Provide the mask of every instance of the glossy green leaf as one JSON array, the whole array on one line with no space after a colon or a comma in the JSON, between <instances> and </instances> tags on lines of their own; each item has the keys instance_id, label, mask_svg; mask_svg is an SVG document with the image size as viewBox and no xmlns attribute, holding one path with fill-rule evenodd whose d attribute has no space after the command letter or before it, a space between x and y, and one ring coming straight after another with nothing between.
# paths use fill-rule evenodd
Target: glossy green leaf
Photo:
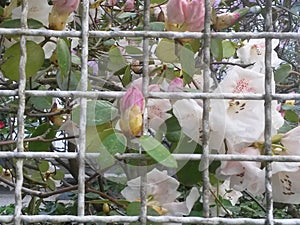
<instances>
[{"instance_id":1,"label":"glossy green leaf","mask_svg":"<svg viewBox=\"0 0 300 225\"><path fill-rule=\"evenodd\" d=\"M56 131L53 126L49 123L48 122L40 125L35 129L31 135L31 139L32 138L39 136L43 136L46 139L51 139L55 138L56 132ZM29 151L48 151L50 147L51 143L51 142L33 141L28 143L28 147Z\"/></svg>"},{"instance_id":2,"label":"glossy green leaf","mask_svg":"<svg viewBox=\"0 0 300 225\"><path fill-rule=\"evenodd\" d=\"M10 19L8 20L4 20L4 21L0 23L0 28L21 28L21 20L19 19ZM37 20L31 19L33 18L28 18L27 23L28 24L28 28L33 29L38 29L42 27L43 27L43 23Z\"/></svg>"},{"instance_id":3,"label":"glossy green leaf","mask_svg":"<svg viewBox=\"0 0 300 225\"><path fill-rule=\"evenodd\" d=\"M128 85L132 81L132 77L130 65L129 64L126 68L125 72L122 78L122 84L124 87Z\"/></svg>"},{"instance_id":4,"label":"glossy green leaf","mask_svg":"<svg viewBox=\"0 0 300 225\"><path fill-rule=\"evenodd\" d=\"M86 118L88 126L92 126L104 124L111 121L112 120L116 117L118 113L118 109L115 108L110 102L102 100L92 100L87 102L87 118ZM80 112L80 107L76 107L72 112L72 119L75 123L79 124Z\"/></svg>"},{"instance_id":5,"label":"glossy green leaf","mask_svg":"<svg viewBox=\"0 0 300 225\"><path fill-rule=\"evenodd\" d=\"M155 53L159 60L166 63L174 63L179 62L179 58L177 55L179 52L179 44L175 43L175 41L173 40L166 39L162 39L159 43L156 49L156 51Z\"/></svg>"},{"instance_id":6,"label":"glossy green leaf","mask_svg":"<svg viewBox=\"0 0 300 225\"><path fill-rule=\"evenodd\" d=\"M298 123L299 119L299 117L297 113L291 110L287 110L285 113L285 119L290 122L294 123Z\"/></svg>"},{"instance_id":7,"label":"glossy green leaf","mask_svg":"<svg viewBox=\"0 0 300 225\"><path fill-rule=\"evenodd\" d=\"M182 133L182 129L176 117L172 116L174 117L171 117L165 121L165 125L167 126L166 138L171 142L178 142L180 139Z\"/></svg>"},{"instance_id":8,"label":"glossy green leaf","mask_svg":"<svg viewBox=\"0 0 300 225\"><path fill-rule=\"evenodd\" d=\"M68 77L71 67L71 56L69 46L66 39L59 38L57 42L57 47L56 52L59 68L61 79L64 78Z\"/></svg>"},{"instance_id":9,"label":"glossy green leaf","mask_svg":"<svg viewBox=\"0 0 300 225\"><path fill-rule=\"evenodd\" d=\"M183 73L184 82L186 83L190 83L192 80L193 76L195 73L195 66L194 53L190 44L187 44L183 46L180 51L180 60Z\"/></svg>"},{"instance_id":10,"label":"glossy green leaf","mask_svg":"<svg viewBox=\"0 0 300 225\"><path fill-rule=\"evenodd\" d=\"M222 43L223 53L223 57L225 58L229 58L233 56L234 56L236 49L234 45L231 41L227 40L223 40Z\"/></svg>"},{"instance_id":11,"label":"glossy green leaf","mask_svg":"<svg viewBox=\"0 0 300 225\"><path fill-rule=\"evenodd\" d=\"M59 170L56 170L54 174L52 176L53 179L56 180L62 180L63 179L65 175L63 171Z\"/></svg>"},{"instance_id":12,"label":"glossy green leaf","mask_svg":"<svg viewBox=\"0 0 300 225\"><path fill-rule=\"evenodd\" d=\"M48 161L40 161L38 164L39 171L43 173L48 171L49 169L49 165Z\"/></svg>"},{"instance_id":13,"label":"glossy green leaf","mask_svg":"<svg viewBox=\"0 0 300 225\"><path fill-rule=\"evenodd\" d=\"M1 66L1 69L5 77L9 78L7 79L18 81L19 79L19 73L20 51L20 42L17 42L17 43L13 45L5 51L4 55L3 56L4 62ZM26 44L27 59L26 66L26 70L25 68L27 78L31 77L37 73L43 64L44 62L45 57L44 52L40 45L39 45L32 41L27 41Z\"/></svg>"},{"instance_id":14,"label":"glossy green leaf","mask_svg":"<svg viewBox=\"0 0 300 225\"><path fill-rule=\"evenodd\" d=\"M143 148L148 155L157 162L167 167L176 168L177 166L177 162L173 156L171 154L168 149L165 148L159 141L154 138L150 136L142 136L139 140Z\"/></svg>"},{"instance_id":15,"label":"glossy green leaf","mask_svg":"<svg viewBox=\"0 0 300 225\"><path fill-rule=\"evenodd\" d=\"M220 39L212 39L211 42L211 52L214 58L218 61L220 61L223 57L223 49L222 40Z\"/></svg>"},{"instance_id":16,"label":"glossy green leaf","mask_svg":"<svg viewBox=\"0 0 300 225\"><path fill-rule=\"evenodd\" d=\"M113 156L117 153L124 153L126 149L127 140L125 136L123 134L119 133L112 133L112 134L105 138L102 143L104 143L103 144L109 153Z\"/></svg>"},{"instance_id":17,"label":"glossy green leaf","mask_svg":"<svg viewBox=\"0 0 300 225\"><path fill-rule=\"evenodd\" d=\"M291 65L287 63L282 63L284 64L281 64L279 68L274 72L274 78L276 83L278 83L282 82L287 78L289 74L292 69L292 66Z\"/></svg>"}]
</instances>

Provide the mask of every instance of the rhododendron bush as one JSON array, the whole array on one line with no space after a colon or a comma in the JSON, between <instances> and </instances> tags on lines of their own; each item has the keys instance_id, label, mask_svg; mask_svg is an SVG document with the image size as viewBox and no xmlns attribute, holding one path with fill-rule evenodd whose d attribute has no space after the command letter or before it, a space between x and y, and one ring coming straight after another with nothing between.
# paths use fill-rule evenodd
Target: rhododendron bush
<instances>
[{"instance_id":1,"label":"rhododendron bush","mask_svg":"<svg viewBox=\"0 0 300 225\"><path fill-rule=\"evenodd\" d=\"M149 38L149 64L145 64L143 58L143 37L92 37L88 38L88 92L116 94L106 98L87 98L86 135L86 195L87 215L139 215L141 203L140 192L141 176L146 173L146 203L149 215L168 215L181 217L191 215L202 216L203 189L202 184L203 168L199 167L200 161L177 161L173 154L202 154L203 130L203 99L181 99L175 96L185 93L203 93L205 60L203 54L204 40L188 38L173 39L163 38ZM211 154L233 155L254 157L265 155L265 104L263 100L233 99L211 99L209 107L209 150ZM212 38L210 43L209 80L209 92L216 94L265 94L266 39L224 39ZM26 96L24 145L27 152L79 152L80 99L73 95L69 97L31 96ZM80 91L82 42L81 38L65 37L27 36L26 41L27 58L26 69L26 90L53 91ZM212 216L257 216L246 210L245 202L252 202L264 212L265 181L266 163L261 161L225 161L211 160L209 168L210 179L209 202ZM24 209L25 214L58 214L44 198L50 196L57 198L72 191L69 202L75 203L79 169L79 159L28 159L24 159L24 197L29 196L29 202ZM20 37L14 35L2 35L1 40L0 81L0 151L16 151L18 96L1 96L1 90L16 90L19 84ZM151 0L150 31L204 32L205 4L204 0ZM211 32L262 32L266 12L264 1L211 1ZM139 31L143 29L144 1L123 0L115 1L90 0L89 11L89 30L94 31ZM28 0L28 25L29 29L81 31L82 0ZM282 156L300 155L299 101L291 99L283 101L273 99L271 103L271 155ZM299 93L300 57L299 40L272 39L271 64L272 69L271 88L272 93ZM288 204L300 204L300 162L271 162L273 199L275 203ZM273 30L277 32L299 32L300 12L299 2L293 0L288 2L282 1L273 1ZM0 14L0 28L20 28L21 4L18 0L1 1ZM0 163L0 185L14 189L16 172L13 159L1 158ZM149 98L149 92L157 94L159 98ZM149 85L142 75L149 73ZM65 207L69 214L74 213L74 208ZM286 212L275 216L292 216ZM168 94L171 98L159 97ZM133 158L125 157L128 152Z\"/></svg>"}]
</instances>

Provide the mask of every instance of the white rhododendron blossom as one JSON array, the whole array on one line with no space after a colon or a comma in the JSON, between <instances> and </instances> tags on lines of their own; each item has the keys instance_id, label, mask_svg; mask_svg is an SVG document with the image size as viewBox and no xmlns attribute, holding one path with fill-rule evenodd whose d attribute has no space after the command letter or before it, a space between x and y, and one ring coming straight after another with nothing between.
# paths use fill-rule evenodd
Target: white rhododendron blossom
<instances>
[{"instance_id":1,"label":"white rhododendron blossom","mask_svg":"<svg viewBox=\"0 0 300 225\"><path fill-rule=\"evenodd\" d=\"M44 26L48 26L48 15L50 12L52 8L53 7L49 5L47 0L28 0L28 18L31 18L38 21L42 22ZM17 19L21 17L21 6L18 7L12 10L12 19Z\"/></svg>"},{"instance_id":2,"label":"white rhododendron blossom","mask_svg":"<svg viewBox=\"0 0 300 225\"><path fill-rule=\"evenodd\" d=\"M225 139L233 146L234 150L238 150L248 146L252 143L258 141L263 135L265 125L264 124L264 102L259 100L251 100L228 99L224 100L211 100L211 109L212 107L211 119L216 130L221 130L217 128L225 126L226 127L225 132ZM233 66L227 73L227 75L220 83L218 89L215 90L216 93L264 93L264 74L256 72L252 70L246 69L237 66ZM273 126L277 126L273 130L275 131L283 125L283 120L278 111L276 110L277 102L273 100L272 114L275 115L276 121ZM217 106L221 107L225 107L225 115L218 110L214 110Z\"/></svg>"},{"instance_id":3,"label":"white rhododendron blossom","mask_svg":"<svg viewBox=\"0 0 300 225\"><path fill-rule=\"evenodd\" d=\"M219 196L223 199L227 200L232 204L230 205L235 206L238 202L239 198L243 196L241 192L235 190L230 187L230 182L229 180L225 180L224 182L217 187L211 187L211 192L214 193L210 195L209 202L211 207L210 208L210 215L214 217L217 216L223 216L227 214L232 214L232 212L227 209L225 211L224 208L219 205L220 203L215 198Z\"/></svg>"},{"instance_id":4,"label":"white rhododendron blossom","mask_svg":"<svg viewBox=\"0 0 300 225\"><path fill-rule=\"evenodd\" d=\"M300 202L300 163L286 162L273 162L272 165L272 170L273 176L272 176L273 198L276 203L277 202L293 204L299 204Z\"/></svg>"},{"instance_id":5,"label":"white rhododendron blossom","mask_svg":"<svg viewBox=\"0 0 300 225\"><path fill-rule=\"evenodd\" d=\"M237 55L241 62L241 63L246 64L254 64L253 66L249 67L247 67L256 72L264 73L265 69L265 39L250 39L245 45L237 50ZM278 67L281 62L281 61L278 57L276 52L273 50L272 53L272 67ZM279 40L273 38L272 43L272 47L273 49L279 44Z\"/></svg>"},{"instance_id":6,"label":"white rhododendron blossom","mask_svg":"<svg viewBox=\"0 0 300 225\"><path fill-rule=\"evenodd\" d=\"M202 117L203 109L201 105L196 100L192 99L184 99L176 101L173 105L173 111L174 115L177 119L182 129L183 133L197 143L202 144ZM218 129L214 129L213 122L214 121L210 121L210 149L218 151L221 147L223 142L224 136L224 123L220 124L220 126L216 127ZM219 105L216 105L216 110L223 115L222 111L224 111L224 107L220 107Z\"/></svg>"},{"instance_id":7,"label":"white rhododendron blossom","mask_svg":"<svg viewBox=\"0 0 300 225\"><path fill-rule=\"evenodd\" d=\"M177 190L180 184L176 179L168 175L166 171L160 171L156 168L151 171L147 173L147 182L146 186L147 200L147 206L152 207L155 211L161 215L166 215L181 216L189 214L194 204L198 199L200 195L196 188L192 188L189 194L184 202L178 202L176 199L181 195ZM127 200L131 202L140 201L140 184L141 180L140 177L127 181L127 187L120 192L125 198Z\"/></svg>"},{"instance_id":8,"label":"white rhododendron blossom","mask_svg":"<svg viewBox=\"0 0 300 225\"><path fill-rule=\"evenodd\" d=\"M217 171L217 175L218 175L220 179L224 179L224 180L228 179L230 182L230 187L238 191L242 191L246 190L256 196L261 194L265 191L264 184L264 170L261 169L261 162L245 161L222 161L220 166ZM235 154L254 156L260 155L260 150L252 147L247 147Z\"/></svg>"},{"instance_id":9,"label":"white rhododendron blossom","mask_svg":"<svg viewBox=\"0 0 300 225\"><path fill-rule=\"evenodd\" d=\"M283 154L294 155L300 155L300 126L299 126L295 128L286 133L282 136L281 141L282 145L286 148L286 151L282 152Z\"/></svg>"}]
</instances>

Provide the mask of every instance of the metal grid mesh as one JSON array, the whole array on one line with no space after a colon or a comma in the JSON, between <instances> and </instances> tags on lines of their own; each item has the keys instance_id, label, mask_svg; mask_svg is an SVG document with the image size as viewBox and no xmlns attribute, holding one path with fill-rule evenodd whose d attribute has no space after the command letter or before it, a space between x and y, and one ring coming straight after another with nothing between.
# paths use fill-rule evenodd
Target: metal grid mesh
<instances>
[{"instance_id":1,"label":"metal grid mesh","mask_svg":"<svg viewBox=\"0 0 300 225\"><path fill-rule=\"evenodd\" d=\"M271 179L272 173L270 165L271 161L288 162L300 162L300 156L271 156L271 100L300 99L300 94L272 94L271 81L272 72L271 67L271 53L272 49L271 42L272 38L281 39L300 39L300 33L272 33L272 0L266 0L265 32L257 33L240 32L236 33L210 33L210 0L205 0L206 11L204 33L158 32L149 32L150 12L150 0L144 0L144 31L89 31L89 0L83 0L82 31L59 31L28 29L27 22L28 2L22 0L22 10L21 29L12 29L0 28L0 35L20 35L21 45L21 54L19 71L20 77L18 90L4 90L0 92L0 96L19 96L17 152L0 152L0 158L16 158L16 163L15 212L13 216L0 216L0 223L10 222L13 218L15 225L25 222L35 223L40 222L75 222L82 224L89 222L102 222L106 223L119 222L134 222L139 221L145 225L147 221L156 222L168 222L214 224L300 224L300 219L273 219L273 209ZM125 93L121 92L91 92L87 91L88 70L87 66L89 37L143 37L143 59L144 63L143 72L143 93L146 98L158 98L181 99L188 98L203 99L203 154L196 154L190 155L186 154L174 155L177 160L200 160L204 163L203 184L203 199L204 217L195 217L147 216L146 203L146 172L141 178L141 216L84 216L85 204L84 200L85 190L85 179L86 113L87 99L102 98L120 98ZM266 162L266 169L265 180L267 213L265 219L235 218L209 218L208 189L209 182L208 165L210 159L217 160L234 161L238 160ZM71 159L76 157L79 161L78 192L78 216L61 216L21 215L22 204L23 162L23 158L47 158L64 158ZM209 134L209 111L210 99L232 99L230 98L260 100L265 101L265 156L253 156L209 154L208 140ZM210 58L210 38L266 38L265 79L265 94L249 94L207 93L209 89L208 78L210 74L209 66ZM78 153L30 152L24 152L23 142L24 138L24 122L25 96L80 97L80 137ZM79 91L25 91L26 81L25 69L26 57L26 36L78 37L82 39L82 46L81 85ZM164 38L172 39L179 38L200 38L204 40L204 93L148 93L149 77L149 70L148 66L149 60L149 38ZM120 154L115 157L120 159L131 158L144 159L141 154ZM147 127L146 119L143 126ZM39 194L39 192L32 191L32 193Z\"/></svg>"}]
</instances>

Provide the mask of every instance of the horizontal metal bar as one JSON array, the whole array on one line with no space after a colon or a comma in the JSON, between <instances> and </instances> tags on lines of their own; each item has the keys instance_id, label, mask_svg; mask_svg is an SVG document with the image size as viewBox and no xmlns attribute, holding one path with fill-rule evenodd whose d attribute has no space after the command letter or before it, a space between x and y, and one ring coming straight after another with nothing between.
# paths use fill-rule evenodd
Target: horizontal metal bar
<instances>
[{"instance_id":1,"label":"horizontal metal bar","mask_svg":"<svg viewBox=\"0 0 300 225\"><path fill-rule=\"evenodd\" d=\"M300 162L300 156L275 155L273 156L261 155L257 156L249 155L227 154L211 154L208 156L210 160L223 161L257 161L261 162L265 161L288 162ZM79 153L53 152L0 152L0 158L69 158L67 159L73 158L77 158ZM196 161L202 159L202 154L172 154L176 160L182 161L187 160ZM119 160L130 159L143 159L148 156L135 153L131 153L119 154L119 153L114 156ZM91 155L95 155L98 157L100 153L86 153L87 158Z\"/></svg>"},{"instance_id":2,"label":"horizontal metal bar","mask_svg":"<svg viewBox=\"0 0 300 225\"><path fill-rule=\"evenodd\" d=\"M272 161L277 162L300 162L300 156L274 155L275 156L261 155L256 156L250 155L226 154L211 154L207 157L211 160L220 161L257 161L261 162L265 161L272 162ZM187 160L196 161L201 160L202 156L202 154L172 154L176 160L181 161ZM144 159L148 156L146 155L142 155L135 153L131 153L119 154L119 153L115 155L115 157L120 160L129 159Z\"/></svg>"},{"instance_id":3,"label":"horizontal metal bar","mask_svg":"<svg viewBox=\"0 0 300 225\"><path fill-rule=\"evenodd\" d=\"M190 92L149 92L149 98L176 99L237 99L260 100L264 100L264 94L244 93L212 93ZM25 94L29 96L52 97L71 97L73 98L84 97L92 99L103 98L121 98L125 92L117 91L106 91L100 92L88 91L86 92L80 91L34 91L25 91ZM273 100L284 100L293 99L300 100L300 94L272 94L271 96ZM17 90L0 90L0 96L17 96L18 92Z\"/></svg>"},{"instance_id":4,"label":"horizontal metal bar","mask_svg":"<svg viewBox=\"0 0 300 225\"><path fill-rule=\"evenodd\" d=\"M78 153L56 152L0 152L0 158L67 158L69 159L78 157Z\"/></svg>"},{"instance_id":5,"label":"horizontal metal bar","mask_svg":"<svg viewBox=\"0 0 300 225\"><path fill-rule=\"evenodd\" d=\"M92 37L106 38L119 37L134 37L157 38L167 38L171 39L190 38L202 38L204 37L203 33L199 32L182 32L160 31L162 32L154 31L89 31L89 36ZM281 39L300 39L300 33L294 32L285 32L281 33L275 32L262 32L258 33L252 32L213 32L208 35L213 38L226 38L231 39L235 38L250 39L268 38ZM22 29L14 28L16 29L6 28L0 28L0 35L23 35L32 36L65 37L81 37L81 31L58 31L42 29Z\"/></svg>"},{"instance_id":6,"label":"horizontal metal bar","mask_svg":"<svg viewBox=\"0 0 300 225\"><path fill-rule=\"evenodd\" d=\"M31 215L33 216L26 215L22 215L21 218L23 221L31 223L44 222L57 222L55 223L64 222L85 222L83 223L92 222L102 222L106 223L123 222L138 222L139 218L138 216L85 216L55 215ZM223 218L217 217L213 218L193 217L185 217L163 216L147 216L147 220L152 222L163 223L173 222L174 223L192 223L211 224L246 225L250 224L257 225L265 225L265 219L238 218ZM277 225L300 225L300 219L274 219L274 223ZM9 222L12 220L13 216L0 216L0 222Z\"/></svg>"}]
</instances>

